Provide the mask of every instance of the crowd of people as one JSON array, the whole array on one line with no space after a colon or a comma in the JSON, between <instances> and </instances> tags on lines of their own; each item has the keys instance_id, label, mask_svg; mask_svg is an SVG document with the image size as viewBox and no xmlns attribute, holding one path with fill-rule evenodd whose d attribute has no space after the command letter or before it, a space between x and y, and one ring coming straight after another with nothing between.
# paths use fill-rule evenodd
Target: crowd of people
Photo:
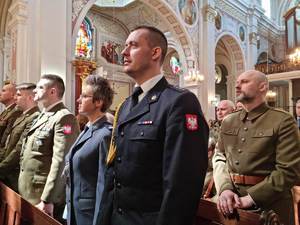
<instances>
[{"instance_id":1,"label":"crowd of people","mask_svg":"<svg viewBox=\"0 0 300 225\"><path fill-rule=\"evenodd\" d=\"M281 222L287 225L293 224L292 187L299 184L300 164L300 99L296 104L297 121L288 113L268 106L265 99L268 88L268 82L265 74L254 70L245 71L236 80L236 94L239 105L235 106L233 102L225 99L218 104L216 114L217 120L207 123L202 112L200 104L196 96L188 90L177 88L169 84L162 74L161 69L167 50L167 39L161 31L153 27L142 26L136 28L129 34L122 52L124 59L123 69L136 83L133 94L120 104L113 118L107 112L113 101L113 92L107 80L99 76L90 75L83 81L82 92L78 100L78 114L86 118L86 124L80 127L77 119L64 105L62 101L65 90L64 82L59 76L48 74L42 76L38 83L5 84L0 93L0 102L6 107L0 115L0 180L17 192L25 199L44 212L62 222L66 220L69 225L189 225L193 224L201 196L214 199L220 212L226 216L231 215L238 208L259 212L272 209L279 215Z\"/></svg>"}]
</instances>

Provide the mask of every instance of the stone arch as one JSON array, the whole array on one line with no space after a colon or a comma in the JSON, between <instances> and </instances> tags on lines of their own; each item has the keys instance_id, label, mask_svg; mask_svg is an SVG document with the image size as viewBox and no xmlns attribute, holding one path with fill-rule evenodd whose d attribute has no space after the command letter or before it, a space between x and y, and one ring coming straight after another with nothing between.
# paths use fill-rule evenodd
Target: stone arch
<instances>
[{"instance_id":1,"label":"stone arch","mask_svg":"<svg viewBox=\"0 0 300 225\"><path fill-rule=\"evenodd\" d=\"M234 101L235 99L235 94L234 89L236 77L240 74L245 71L246 66L245 65L246 60L245 59L245 55L242 49L242 45L239 39L233 34L229 32L223 32L216 38L215 45L215 49L216 51L219 46L217 45L222 45L222 50L225 56L221 58L216 56L216 64L221 64L225 66L228 72L227 79L227 98Z\"/></svg>"},{"instance_id":2,"label":"stone arch","mask_svg":"<svg viewBox=\"0 0 300 225\"><path fill-rule=\"evenodd\" d=\"M196 64L196 56L193 50L193 45L191 40L184 26L177 17L176 13L166 2L157 0L139 0L143 3L147 5L156 11L162 18L166 18L165 21L169 26L173 36L177 39L182 47L179 51L179 53L184 55L186 60L183 64L184 68L188 68L187 67L192 64L187 62L192 60ZM72 3L73 3L72 30L72 36L71 57L73 56L76 36L79 28L86 14L96 1L97 0L73 0ZM198 23L200 22L198 19Z\"/></svg>"}]
</instances>

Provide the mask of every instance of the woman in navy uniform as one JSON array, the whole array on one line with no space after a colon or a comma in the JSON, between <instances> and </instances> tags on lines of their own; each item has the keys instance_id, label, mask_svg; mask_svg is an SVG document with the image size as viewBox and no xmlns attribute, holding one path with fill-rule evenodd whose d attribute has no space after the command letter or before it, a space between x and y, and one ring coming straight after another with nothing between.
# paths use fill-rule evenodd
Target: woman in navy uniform
<instances>
[{"instance_id":1,"label":"woman in navy uniform","mask_svg":"<svg viewBox=\"0 0 300 225\"><path fill-rule=\"evenodd\" d=\"M127 39L125 47L122 53L124 57L124 71L137 82L137 86L133 95L127 99L116 114L117 118L112 145L109 152L107 161L109 166L100 214L97 224L106 225L192 225L201 195L207 164L208 128L203 116L199 102L196 96L189 91L176 88L169 84L161 73L161 68L167 49L167 40L162 32L153 27L143 26L132 31Z\"/></svg>"},{"instance_id":2,"label":"woman in navy uniform","mask_svg":"<svg viewBox=\"0 0 300 225\"><path fill-rule=\"evenodd\" d=\"M113 93L108 81L99 76L92 75L87 77L84 83L83 91L79 99L77 100L79 104L79 113L85 115L89 121L84 130L80 135L72 147L66 158L66 165L64 173L67 179L67 184L66 188L67 196L68 224L77 225L93 225L94 213L96 206L96 201L100 203L104 184L104 170L109 143L110 143L111 131L112 126L107 120L105 113L112 103Z\"/></svg>"}]
</instances>

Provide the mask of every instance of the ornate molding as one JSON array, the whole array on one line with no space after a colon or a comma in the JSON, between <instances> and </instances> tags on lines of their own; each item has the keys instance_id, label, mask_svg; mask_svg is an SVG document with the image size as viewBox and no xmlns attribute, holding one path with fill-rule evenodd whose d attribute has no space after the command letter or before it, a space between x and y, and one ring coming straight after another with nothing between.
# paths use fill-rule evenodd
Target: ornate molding
<instances>
[{"instance_id":1,"label":"ornate molding","mask_svg":"<svg viewBox=\"0 0 300 225\"><path fill-rule=\"evenodd\" d=\"M78 17L81 11L87 3L90 0L72 0L72 20L73 24L74 24Z\"/></svg>"},{"instance_id":2,"label":"ornate molding","mask_svg":"<svg viewBox=\"0 0 300 225\"><path fill-rule=\"evenodd\" d=\"M13 2L13 3L8 10L10 17L10 19L7 26L9 31L13 29L19 24L25 24L27 23L28 15L28 2L25 0L20 0Z\"/></svg>"},{"instance_id":3,"label":"ornate molding","mask_svg":"<svg viewBox=\"0 0 300 225\"><path fill-rule=\"evenodd\" d=\"M204 8L204 19L207 23L208 22L214 23L215 21L215 17L217 16L217 12L215 8L210 5L206 5Z\"/></svg>"},{"instance_id":4,"label":"ornate molding","mask_svg":"<svg viewBox=\"0 0 300 225\"><path fill-rule=\"evenodd\" d=\"M241 22L245 24L247 24L247 15L246 13L242 13L241 10L238 9L228 4L226 1L222 0L216 0L215 3L216 8L217 8L221 11L231 16Z\"/></svg>"}]
</instances>

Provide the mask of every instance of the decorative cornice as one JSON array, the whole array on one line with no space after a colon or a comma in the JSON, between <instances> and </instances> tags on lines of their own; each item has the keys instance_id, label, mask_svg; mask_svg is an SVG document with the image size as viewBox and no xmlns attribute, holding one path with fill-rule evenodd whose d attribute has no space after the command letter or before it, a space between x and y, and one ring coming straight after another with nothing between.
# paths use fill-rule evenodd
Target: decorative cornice
<instances>
[{"instance_id":1,"label":"decorative cornice","mask_svg":"<svg viewBox=\"0 0 300 225\"><path fill-rule=\"evenodd\" d=\"M231 16L241 22L245 24L247 23L247 14L242 12L241 9L238 8L231 5L227 2L223 0L216 0L215 3L216 8L217 8L221 11Z\"/></svg>"},{"instance_id":2,"label":"decorative cornice","mask_svg":"<svg viewBox=\"0 0 300 225\"><path fill-rule=\"evenodd\" d=\"M208 22L214 23L215 19L216 15L217 17L217 12L215 8L210 5L206 5L206 7L205 5L203 9L204 11L204 19L207 23Z\"/></svg>"}]
</instances>

